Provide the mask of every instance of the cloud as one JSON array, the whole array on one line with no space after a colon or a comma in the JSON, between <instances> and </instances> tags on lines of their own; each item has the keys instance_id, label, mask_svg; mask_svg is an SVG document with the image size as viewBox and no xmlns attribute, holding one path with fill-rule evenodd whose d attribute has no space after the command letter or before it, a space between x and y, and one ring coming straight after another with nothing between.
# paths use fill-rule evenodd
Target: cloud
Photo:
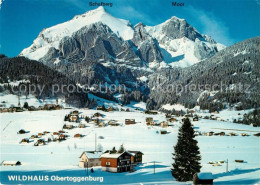
<instances>
[{"instance_id":1,"label":"cloud","mask_svg":"<svg viewBox=\"0 0 260 185\"><path fill-rule=\"evenodd\" d=\"M231 37L230 35L228 26L225 23L225 22L216 17L213 13L198 9L193 8L195 7L190 6L187 8L187 12L193 17L193 19L197 21L196 23L200 25L199 27L202 34L206 34L211 36L216 41L225 45L230 45L234 43L235 42Z\"/></svg>"}]
</instances>

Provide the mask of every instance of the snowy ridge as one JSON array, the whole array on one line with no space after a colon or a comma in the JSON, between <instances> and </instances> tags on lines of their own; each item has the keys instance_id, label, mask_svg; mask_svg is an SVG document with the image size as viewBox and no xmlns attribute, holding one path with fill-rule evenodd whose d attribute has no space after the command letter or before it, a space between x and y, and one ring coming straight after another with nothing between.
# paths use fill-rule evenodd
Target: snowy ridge
<instances>
[{"instance_id":1,"label":"snowy ridge","mask_svg":"<svg viewBox=\"0 0 260 185\"><path fill-rule=\"evenodd\" d=\"M87 12L81 15L77 15L71 20L54 26L43 30L35 40L31 46L23 50L20 55L24 56L28 58L38 60L44 56L52 46L57 49L61 40L66 36L71 37L73 33L79 30L83 27L90 25L94 23L101 22L106 25L110 27L113 32L124 39L124 40L128 40L132 39L134 31L130 25L129 21L124 20L122 19L118 19L107 13L103 7L98 8Z\"/></svg>"},{"instance_id":2,"label":"snowy ridge","mask_svg":"<svg viewBox=\"0 0 260 185\"><path fill-rule=\"evenodd\" d=\"M225 48L225 46L219 43L216 43L210 36L201 34L195 29L197 28L192 27L187 23L185 19L181 19L174 16L172 18L158 25L154 26L145 26L146 31L154 38L158 40L160 48L161 47L165 62L169 64L174 67L186 67L190 66L199 62L205 58L206 52L202 52L206 47L206 50L212 52L216 52L221 50ZM186 33L190 31L190 35ZM169 28L173 28L169 31ZM180 32L176 34L174 32ZM192 38L187 38L190 36ZM188 29L185 28L188 27Z\"/></svg>"}]
</instances>

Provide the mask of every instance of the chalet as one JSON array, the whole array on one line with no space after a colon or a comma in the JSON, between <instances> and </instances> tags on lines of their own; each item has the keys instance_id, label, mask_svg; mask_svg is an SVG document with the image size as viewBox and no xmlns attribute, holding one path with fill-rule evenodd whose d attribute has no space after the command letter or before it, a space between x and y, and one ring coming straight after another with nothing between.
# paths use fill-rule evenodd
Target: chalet
<instances>
[{"instance_id":1,"label":"chalet","mask_svg":"<svg viewBox=\"0 0 260 185\"><path fill-rule=\"evenodd\" d=\"M77 127L81 128L85 128L85 124L79 124L79 126Z\"/></svg>"},{"instance_id":2,"label":"chalet","mask_svg":"<svg viewBox=\"0 0 260 185\"><path fill-rule=\"evenodd\" d=\"M74 138L79 138L83 137L82 134L76 134L75 133Z\"/></svg>"},{"instance_id":3,"label":"chalet","mask_svg":"<svg viewBox=\"0 0 260 185\"><path fill-rule=\"evenodd\" d=\"M233 132L229 133L229 136L237 136L237 134Z\"/></svg>"},{"instance_id":4,"label":"chalet","mask_svg":"<svg viewBox=\"0 0 260 185\"><path fill-rule=\"evenodd\" d=\"M176 120L177 119L172 117L167 120L170 122L175 122Z\"/></svg>"},{"instance_id":5,"label":"chalet","mask_svg":"<svg viewBox=\"0 0 260 185\"><path fill-rule=\"evenodd\" d=\"M135 119L125 119L125 125L135 124Z\"/></svg>"},{"instance_id":6,"label":"chalet","mask_svg":"<svg viewBox=\"0 0 260 185\"><path fill-rule=\"evenodd\" d=\"M3 108L2 107L1 112L8 112L8 109L7 108Z\"/></svg>"},{"instance_id":7,"label":"chalet","mask_svg":"<svg viewBox=\"0 0 260 185\"><path fill-rule=\"evenodd\" d=\"M105 127L106 126L105 122L101 121L98 123L98 127Z\"/></svg>"},{"instance_id":8,"label":"chalet","mask_svg":"<svg viewBox=\"0 0 260 185\"><path fill-rule=\"evenodd\" d=\"M93 118L92 121L92 123L97 124L101 121L100 120L99 118Z\"/></svg>"},{"instance_id":9,"label":"chalet","mask_svg":"<svg viewBox=\"0 0 260 185\"><path fill-rule=\"evenodd\" d=\"M41 137L45 134L42 133L38 133L38 136Z\"/></svg>"},{"instance_id":10,"label":"chalet","mask_svg":"<svg viewBox=\"0 0 260 185\"><path fill-rule=\"evenodd\" d=\"M14 110L16 112L23 112L23 108L19 107L15 107Z\"/></svg>"},{"instance_id":11,"label":"chalet","mask_svg":"<svg viewBox=\"0 0 260 185\"><path fill-rule=\"evenodd\" d=\"M38 135L31 135L31 139L35 139L38 138Z\"/></svg>"},{"instance_id":12,"label":"chalet","mask_svg":"<svg viewBox=\"0 0 260 185\"><path fill-rule=\"evenodd\" d=\"M72 110L72 114L77 115L79 115L79 111L78 110L74 110L73 112Z\"/></svg>"},{"instance_id":13,"label":"chalet","mask_svg":"<svg viewBox=\"0 0 260 185\"><path fill-rule=\"evenodd\" d=\"M193 121L198 121L199 120L198 116L195 116L193 119Z\"/></svg>"},{"instance_id":14,"label":"chalet","mask_svg":"<svg viewBox=\"0 0 260 185\"><path fill-rule=\"evenodd\" d=\"M154 115L158 114L158 112L154 110L149 110L145 111L145 114L150 114Z\"/></svg>"},{"instance_id":15,"label":"chalet","mask_svg":"<svg viewBox=\"0 0 260 185\"><path fill-rule=\"evenodd\" d=\"M73 125L67 125L66 123L63 127L63 129L73 129Z\"/></svg>"},{"instance_id":16,"label":"chalet","mask_svg":"<svg viewBox=\"0 0 260 185\"><path fill-rule=\"evenodd\" d=\"M253 134L255 135L253 136L260 137L260 133L255 133L257 134Z\"/></svg>"},{"instance_id":17,"label":"chalet","mask_svg":"<svg viewBox=\"0 0 260 185\"><path fill-rule=\"evenodd\" d=\"M168 127L168 122L164 121L160 123L160 125L163 129L164 128Z\"/></svg>"},{"instance_id":18,"label":"chalet","mask_svg":"<svg viewBox=\"0 0 260 185\"><path fill-rule=\"evenodd\" d=\"M100 113L98 112L94 114L93 117L102 117L104 116Z\"/></svg>"},{"instance_id":19,"label":"chalet","mask_svg":"<svg viewBox=\"0 0 260 185\"><path fill-rule=\"evenodd\" d=\"M166 131L168 130L162 129L158 132L163 135L169 133Z\"/></svg>"},{"instance_id":20,"label":"chalet","mask_svg":"<svg viewBox=\"0 0 260 185\"><path fill-rule=\"evenodd\" d=\"M21 165L21 162L19 161L2 161L1 165L4 166L16 166Z\"/></svg>"},{"instance_id":21,"label":"chalet","mask_svg":"<svg viewBox=\"0 0 260 185\"><path fill-rule=\"evenodd\" d=\"M151 117L146 117L146 123L147 125L151 125L152 121L153 123L153 118Z\"/></svg>"},{"instance_id":22,"label":"chalet","mask_svg":"<svg viewBox=\"0 0 260 185\"><path fill-rule=\"evenodd\" d=\"M22 139L20 143L22 144L29 143L29 139L27 138L23 138L25 139Z\"/></svg>"},{"instance_id":23,"label":"chalet","mask_svg":"<svg viewBox=\"0 0 260 185\"><path fill-rule=\"evenodd\" d=\"M25 134L27 132L23 129L22 129L18 131L18 134Z\"/></svg>"},{"instance_id":24,"label":"chalet","mask_svg":"<svg viewBox=\"0 0 260 185\"><path fill-rule=\"evenodd\" d=\"M108 125L113 126L119 126L120 124L115 120L110 120L108 123Z\"/></svg>"},{"instance_id":25,"label":"chalet","mask_svg":"<svg viewBox=\"0 0 260 185\"><path fill-rule=\"evenodd\" d=\"M53 135L59 135L59 133L57 132L53 132Z\"/></svg>"},{"instance_id":26,"label":"chalet","mask_svg":"<svg viewBox=\"0 0 260 185\"><path fill-rule=\"evenodd\" d=\"M32 106L29 106L28 109L28 111L36 111L37 110L36 107Z\"/></svg>"},{"instance_id":27,"label":"chalet","mask_svg":"<svg viewBox=\"0 0 260 185\"><path fill-rule=\"evenodd\" d=\"M129 152L126 151L122 153L105 153L101 155L101 161L102 171L115 172L124 172L133 171L133 162L134 158L132 154Z\"/></svg>"},{"instance_id":28,"label":"chalet","mask_svg":"<svg viewBox=\"0 0 260 185\"><path fill-rule=\"evenodd\" d=\"M79 118L78 114L70 114L69 117L69 121L73 122L77 122L79 119Z\"/></svg>"},{"instance_id":29,"label":"chalet","mask_svg":"<svg viewBox=\"0 0 260 185\"><path fill-rule=\"evenodd\" d=\"M109 112L115 111L114 110L114 108L112 107L110 107L106 110Z\"/></svg>"},{"instance_id":30,"label":"chalet","mask_svg":"<svg viewBox=\"0 0 260 185\"><path fill-rule=\"evenodd\" d=\"M204 172L205 173L198 173L194 174L193 179L193 184L196 185L201 185L205 184L208 185L213 184L213 179L214 181L212 173L208 173Z\"/></svg>"},{"instance_id":31,"label":"chalet","mask_svg":"<svg viewBox=\"0 0 260 185\"><path fill-rule=\"evenodd\" d=\"M45 108L42 106L40 106L36 109L39 110L43 110Z\"/></svg>"},{"instance_id":32,"label":"chalet","mask_svg":"<svg viewBox=\"0 0 260 185\"><path fill-rule=\"evenodd\" d=\"M171 118L171 114L166 114L165 117L167 118Z\"/></svg>"},{"instance_id":33,"label":"chalet","mask_svg":"<svg viewBox=\"0 0 260 185\"><path fill-rule=\"evenodd\" d=\"M48 131L44 131L43 134L46 134L44 135L51 133Z\"/></svg>"},{"instance_id":34,"label":"chalet","mask_svg":"<svg viewBox=\"0 0 260 185\"><path fill-rule=\"evenodd\" d=\"M44 110L55 110L57 105L55 104L45 104L44 106Z\"/></svg>"},{"instance_id":35,"label":"chalet","mask_svg":"<svg viewBox=\"0 0 260 185\"><path fill-rule=\"evenodd\" d=\"M143 153L139 151L127 151L130 152L133 156L133 163L137 164L142 163L142 157Z\"/></svg>"},{"instance_id":36,"label":"chalet","mask_svg":"<svg viewBox=\"0 0 260 185\"><path fill-rule=\"evenodd\" d=\"M46 144L45 140L41 139L39 139L35 144L34 142L34 146L46 145L44 144Z\"/></svg>"},{"instance_id":37,"label":"chalet","mask_svg":"<svg viewBox=\"0 0 260 185\"><path fill-rule=\"evenodd\" d=\"M59 133L62 134L60 133L65 133L65 131L61 130L57 132Z\"/></svg>"},{"instance_id":38,"label":"chalet","mask_svg":"<svg viewBox=\"0 0 260 185\"><path fill-rule=\"evenodd\" d=\"M62 134L60 134L58 139L59 141L66 140L66 135Z\"/></svg>"},{"instance_id":39,"label":"chalet","mask_svg":"<svg viewBox=\"0 0 260 185\"><path fill-rule=\"evenodd\" d=\"M102 106L98 106L97 105L96 110L103 110L103 107Z\"/></svg>"},{"instance_id":40,"label":"chalet","mask_svg":"<svg viewBox=\"0 0 260 185\"><path fill-rule=\"evenodd\" d=\"M130 112L130 109L128 108L127 107L126 112Z\"/></svg>"},{"instance_id":41,"label":"chalet","mask_svg":"<svg viewBox=\"0 0 260 185\"><path fill-rule=\"evenodd\" d=\"M212 131L205 134L208 136L213 136L214 134L214 132Z\"/></svg>"},{"instance_id":42,"label":"chalet","mask_svg":"<svg viewBox=\"0 0 260 185\"><path fill-rule=\"evenodd\" d=\"M90 168L96 166L101 166L101 160L100 155L101 157L102 152L92 151L84 151L79 158L80 158L79 165L79 167L84 168Z\"/></svg>"}]
</instances>

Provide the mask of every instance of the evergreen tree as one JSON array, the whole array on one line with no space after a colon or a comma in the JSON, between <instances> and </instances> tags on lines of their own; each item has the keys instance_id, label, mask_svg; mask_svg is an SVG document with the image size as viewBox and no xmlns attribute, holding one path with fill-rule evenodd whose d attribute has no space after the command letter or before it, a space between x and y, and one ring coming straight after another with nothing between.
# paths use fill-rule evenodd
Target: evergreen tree
<instances>
[{"instance_id":1,"label":"evergreen tree","mask_svg":"<svg viewBox=\"0 0 260 185\"><path fill-rule=\"evenodd\" d=\"M178 138L178 142L174 148L175 152L173 155L174 162L172 165L173 167L171 171L172 172L172 176L178 181L189 181L193 179L193 175L198 172L200 172L201 167L199 162L201 158L199 148L197 144L197 142L194 138L195 136L194 131L191 124L189 119L185 118L182 126L179 130Z\"/></svg>"},{"instance_id":2,"label":"evergreen tree","mask_svg":"<svg viewBox=\"0 0 260 185\"><path fill-rule=\"evenodd\" d=\"M111 153L117 153L117 151L115 147L113 147L111 151Z\"/></svg>"},{"instance_id":3,"label":"evergreen tree","mask_svg":"<svg viewBox=\"0 0 260 185\"><path fill-rule=\"evenodd\" d=\"M120 145L120 147L118 151L118 153L123 153L125 150L124 146L122 145L124 144Z\"/></svg>"}]
</instances>

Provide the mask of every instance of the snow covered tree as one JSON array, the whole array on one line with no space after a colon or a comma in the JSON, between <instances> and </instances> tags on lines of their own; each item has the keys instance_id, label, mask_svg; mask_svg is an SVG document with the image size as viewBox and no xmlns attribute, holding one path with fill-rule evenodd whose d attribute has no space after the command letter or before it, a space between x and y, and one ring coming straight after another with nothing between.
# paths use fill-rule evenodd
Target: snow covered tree
<instances>
[{"instance_id":1,"label":"snow covered tree","mask_svg":"<svg viewBox=\"0 0 260 185\"><path fill-rule=\"evenodd\" d=\"M185 118L182 126L179 130L178 139L176 146L174 148L173 158L174 162L172 165L172 176L178 181L189 181L193 179L193 175L198 172L200 172L200 168L201 168L200 162L201 158L199 148L197 144L197 141L194 139L195 137L194 131L190 122L189 118Z\"/></svg>"},{"instance_id":2,"label":"snow covered tree","mask_svg":"<svg viewBox=\"0 0 260 185\"><path fill-rule=\"evenodd\" d=\"M120 147L118 151L118 153L123 153L125 150L124 146L122 145L124 144L120 145Z\"/></svg>"},{"instance_id":3,"label":"snow covered tree","mask_svg":"<svg viewBox=\"0 0 260 185\"><path fill-rule=\"evenodd\" d=\"M103 146L99 143L97 147L97 151L98 151L102 152L103 150Z\"/></svg>"}]
</instances>

